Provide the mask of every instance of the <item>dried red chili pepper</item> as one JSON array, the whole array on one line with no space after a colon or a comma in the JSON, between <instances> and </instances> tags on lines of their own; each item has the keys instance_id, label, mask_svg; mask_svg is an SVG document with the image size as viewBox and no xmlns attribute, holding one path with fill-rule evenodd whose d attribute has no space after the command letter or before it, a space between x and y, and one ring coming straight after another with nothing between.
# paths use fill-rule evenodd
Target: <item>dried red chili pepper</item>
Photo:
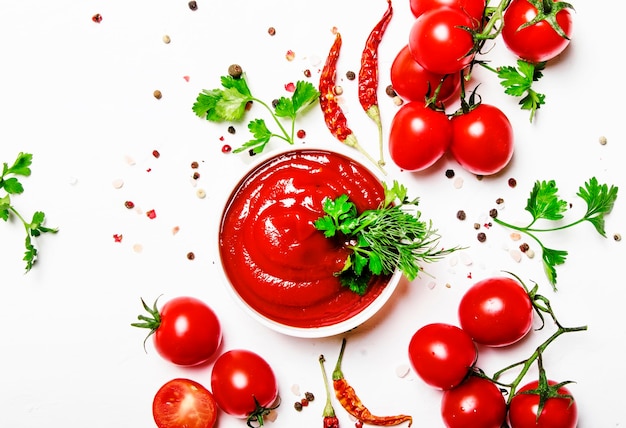
<instances>
[{"instance_id":1,"label":"dried red chili pepper","mask_svg":"<svg viewBox=\"0 0 626 428\"><path fill-rule=\"evenodd\" d=\"M356 149L360 152L381 169L384 174L382 167L360 146L353 132L348 126L346 117L338 103L335 90L336 82L336 67L342 44L341 34L337 31L335 39L320 75L319 90L320 94L319 103L323 113L325 122L331 133L341 142Z\"/></svg>"},{"instance_id":2,"label":"dried red chili pepper","mask_svg":"<svg viewBox=\"0 0 626 428\"><path fill-rule=\"evenodd\" d=\"M328 379L324 365L325 359L323 355L319 355L319 361L323 375L326 394L326 403L323 412L323 428L339 428L339 423L338 419L335 414L334 409L331 402L331 397Z\"/></svg>"},{"instance_id":3,"label":"dried red chili pepper","mask_svg":"<svg viewBox=\"0 0 626 428\"><path fill-rule=\"evenodd\" d=\"M350 386L344 377L341 368L341 364L346 344L346 340L344 337L339 356L332 376L335 395L346 411L363 423L380 426L393 426L409 421L408 427L412 425L412 417L408 415L382 416L375 416L363 405L352 386Z\"/></svg>"},{"instance_id":4,"label":"dried red chili pepper","mask_svg":"<svg viewBox=\"0 0 626 428\"><path fill-rule=\"evenodd\" d=\"M379 137L379 146L380 154L379 165L385 165L383 150L383 132L377 94L379 79L378 48L382 40L385 31L393 15L393 9L391 0L388 0L388 6L383 16L370 33L367 39L361 58L361 67L359 71L358 82L358 95L360 103L366 113L375 123L378 129Z\"/></svg>"}]
</instances>

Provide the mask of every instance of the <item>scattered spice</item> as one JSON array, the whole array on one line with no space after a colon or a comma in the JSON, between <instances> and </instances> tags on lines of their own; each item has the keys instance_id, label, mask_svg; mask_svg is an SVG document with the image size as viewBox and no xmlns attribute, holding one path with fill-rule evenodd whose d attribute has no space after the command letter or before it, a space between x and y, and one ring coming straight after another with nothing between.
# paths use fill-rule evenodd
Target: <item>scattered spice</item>
<instances>
[{"instance_id":1,"label":"scattered spice","mask_svg":"<svg viewBox=\"0 0 626 428\"><path fill-rule=\"evenodd\" d=\"M393 100L394 105L399 106L403 105L404 101L400 96L395 96L394 95Z\"/></svg>"},{"instance_id":2,"label":"scattered spice","mask_svg":"<svg viewBox=\"0 0 626 428\"><path fill-rule=\"evenodd\" d=\"M306 137L306 132L302 129L301 129L297 131L297 137L301 139Z\"/></svg>"},{"instance_id":3,"label":"scattered spice","mask_svg":"<svg viewBox=\"0 0 626 428\"><path fill-rule=\"evenodd\" d=\"M522 243L519 247L520 251L524 253L526 253L530 248L529 244L525 243Z\"/></svg>"},{"instance_id":4,"label":"scattered spice","mask_svg":"<svg viewBox=\"0 0 626 428\"><path fill-rule=\"evenodd\" d=\"M454 170L450 169L447 169L445 172L445 176L450 179L454 177L455 175L455 174Z\"/></svg>"},{"instance_id":5,"label":"scattered spice","mask_svg":"<svg viewBox=\"0 0 626 428\"><path fill-rule=\"evenodd\" d=\"M296 88L295 84L292 82L290 82L284 85L285 89L288 92L294 92Z\"/></svg>"},{"instance_id":6,"label":"scattered spice","mask_svg":"<svg viewBox=\"0 0 626 428\"><path fill-rule=\"evenodd\" d=\"M166 44L169 44L171 41L171 39L169 35L165 35L162 37L162 41Z\"/></svg>"},{"instance_id":7,"label":"scattered spice","mask_svg":"<svg viewBox=\"0 0 626 428\"><path fill-rule=\"evenodd\" d=\"M196 192L196 196L201 199L204 199L206 197L206 193L205 190L202 189L198 189Z\"/></svg>"},{"instance_id":8,"label":"scattered spice","mask_svg":"<svg viewBox=\"0 0 626 428\"><path fill-rule=\"evenodd\" d=\"M498 213L497 209L494 208L489 211L489 216L492 218L496 218L498 214Z\"/></svg>"},{"instance_id":9,"label":"scattered spice","mask_svg":"<svg viewBox=\"0 0 626 428\"><path fill-rule=\"evenodd\" d=\"M295 410L299 412L302 411L303 407L302 403L300 401L296 401L294 404L294 406Z\"/></svg>"},{"instance_id":10,"label":"scattered spice","mask_svg":"<svg viewBox=\"0 0 626 428\"><path fill-rule=\"evenodd\" d=\"M315 398L313 393L309 392L306 392L305 395L306 400L310 402L310 401L314 401Z\"/></svg>"},{"instance_id":11,"label":"scattered spice","mask_svg":"<svg viewBox=\"0 0 626 428\"><path fill-rule=\"evenodd\" d=\"M198 9L198 6L196 1L194 0L190 1L189 0L188 6L190 9L190 10L194 11Z\"/></svg>"},{"instance_id":12,"label":"scattered spice","mask_svg":"<svg viewBox=\"0 0 626 428\"><path fill-rule=\"evenodd\" d=\"M101 23L103 18L102 19L102 15L99 13L97 13L92 16L92 21L96 23Z\"/></svg>"},{"instance_id":13,"label":"scattered spice","mask_svg":"<svg viewBox=\"0 0 626 428\"><path fill-rule=\"evenodd\" d=\"M391 98L393 98L398 95L392 85L388 85L385 90L386 94Z\"/></svg>"},{"instance_id":14,"label":"scattered spice","mask_svg":"<svg viewBox=\"0 0 626 428\"><path fill-rule=\"evenodd\" d=\"M228 68L228 73L232 78L237 79L241 78L243 71L241 66L237 64L231 64Z\"/></svg>"},{"instance_id":15,"label":"scattered spice","mask_svg":"<svg viewBox=\"0 0 626 428\"><path fill-rule=\"evenodd\" d=\"M361 57L361 65L358 77L358 95L359 101L363 109L369 117L373 120L377 127L379 136L379 165L385 165L383 153L384 142L384 138L377 94L379 81L379 72L378 49L384 34L393 14L392 0L388 0L388 7L380 20L371 31L367 38Z\"/></svg>"},{"instance_id":16,"label":"scattered spice","mask_svg":"<svg viewBox=\"0 0 626 428\"><path fill-rule=\"evenodd\" d=\"M303 407L307 407L309 403L309 402L306 398L302 398L300 402Z\"/></svg>"},{"instance_id":17,"label":"scattered spice","mask_svg":"<svg viewBox=\"0 0 626 428\"><path fill-rule=\"evenodd\" d=\"M227 129L228 133L233 134L237 133L236 132L236 130L234 126L230 125Z\"/></svg>"},{"instance_id":18,"label":"scattered spice","mask_svg":"<svg viewBox=\"0 0 626 428\"><path fill-rule=\"evenodd\" d=\"M119 243L121 243L123 238L123 235L121 234L114 234L113 236L114 242Z\"/></svg>"},{"instance_id":19,"label":"scattered spice","mask_svg":"<svg viewBox=\"0 0 626 428\"><path fill-rule=\"evenodd\" d=\"M303 73L305 77L310 78L312 74L310 70L311 69L305 69Z\"/></svg>"},{"instance_id":20,"label":"scattered spice","mask_svg":"<svg viewBox=\"0 0 626 428\"><path fill-rule=\"evenodd\" d=\"M131 209L135 207L135 204L131 201L125 201L124 205L127 209Z\"/></svg>"},{"instance_id":21,"label":"scattered spice","mask_svg":"<svg viewBox=\"0 0 626 428\"><path fill-rule=\"evenodd\" d=\"M466 215L465 211L461 210L459 210L456 215L457 219L461 220L462 221L466 219Z\"/></svg>"},{"instance_id":22,"label":"scattered spice","mask_svg":"<svg viewBox=\"0 0 626 428\"><path fill-rule=\"evenodd\" d=\"M155 219L156 217L156 211L153 209L146 212L147 217L151 219Z\"/></svg>"},{"instance_id":23,"label":"scattered spice","mask_svg":"<svg viewBox=\"0 0 626 428\"><path fill-rule=\"evenodd\" d=\"M162 92L160 90L156 90L153 92L153 96L157 99L161 99L162 97Z\"/></svg>"},{"instance_id":24,"label":"scattered spice","mask_svg":"<svg viewBox=\"0 0 626 428\"><path fill-rule=\"evenodd\" d=\"M192 252L188 252L186 256L188 260L194 260L195 258L195 254Z\"/></svg>"},{"instance_id":25,"label":"scattered spice","mask_svg":"<svg viewBox=\"0 0 626 428\"><path fill-rule=\"evenodd\" d=\"M224 153L230 153L232 150L231 146L227 144L226 144L224 145L223 145L221 150L223 154Z\"/></svg>"},{"instance_id":26,"label":"scattered spice","mask_svg":"<svg viewBox=\"0 0 626 428\"><path fill-rule=\"evenodd\" d=\"M115 189L119 189L123 187L124 183L125 182L121 179L116 179L114 180L113 180L112 184Z\"/></svg>"},{"instance_id":27,"label":"scattered spice","mask_svg":"<svg viewBox=\"0 0 626 428\"><path fill-rule=\"evenodd\" d=\"M606 145L608 141L607 138L608 137L602 136L599 139L599 143L602 145Z\"/></svg>"},{"instance_id":28,"label":"scattered spice","mask_svg":"<svg viewBox=\"0 0 626 428\"><path fill-rule=\"evenodd\" d=\"M334 87L333 91L335 95L339 96L343 94L343 87L339 85L338 85Z\"/></svg>"},{"instance_id":29,"label":"scattered spice","mask_svg":"<svg viewBox=\"0 0 626 428\"><path fill-rule=\"evenodd\" d=\"M295 52L292 50L288 50L285 56L285 57L287 60L288 61L293 61L295 58Z\"/></svg>"},{"instance_id":30,"label":"scattered spice","mask_svg":"<svg viewBox=\"0 0 626 428\"><path fill-rule=\"evenodd\" d=\"M268 29L268 33L270 36L274 36L276 33L276 29L273 27L269 27Z\"/></svg>"},{"instance_id":31,"label":"scattered spice","mask_svg":"<svg viewBox=\"0 0 626 428\"><path fill-rule=\"evenodd\" d=\"M152 155L156 158L158 159L160 156L160 152L157 150L153 150Z\"/></svg>"},{"instance_id":32,"label":"scattered spice","mask_svg":"<svg viewBox=\"0 0 626 428\"><path fill-rule=\"evenodd\" d=\"M191 168L193 169L197 169L199 166L198 162L197 161L193 161L191 164Z\"/></svg>"},{"instance_id":33,"label":"scattered spice","mask_svg":"<svg viewBox=\"0 0 626 428\"><path fill-rule=\"evenodd\" d=\"M340 353L334 370L332 376L335 395L346 411L360 421L368 424L382 426L389 426L398 425L404 422L409 421L409 427L412 423L412 417L408 415L382 416L374 416L363 404L352 387L348 383L343 374L341 368L341 364L345 349L347 339L343 338Z\"/></svg>"},{"instance_id":34,"label":"scattered spice","mask_svg":"<svg viewBox=\"0 0 626 428\"><path fill-rule=\"evenodd\" d=\"M479 242L485 242L487 237L486 238L486 234L484 232L480 232L477 234L477 238Z\"/></svg>"},{"instance_id":35,"label":"scattered spice","mask_svg":"<svg viewBox=\"0 0 626 428\"><path fill-rule=\"evenodd\" d=\"M350 81L355 80L356 76L356 74L355 72L350 70L346 72L346 78Z\"/></svg>"},{"instance_id":36,"label":"scattered spice","mask_svg":"<svg viewBox=\"0 0 626 428\"><path fill-rule=\"evenodd\" d=\"M198 172L194 172L192 176L192 179L197 180L200 178L200 174Z\"/></svg>"},{"instance_id":37,"label":"scattered spice","mask_svg":"<svg viewBox=\"0 0 626 428\"><path fill-rule=\"evenodd\" d=\"M473 226L475 230L479 230L481 227L481 225L480 224L476 222Z\"/></svg>"},{"instance_id":38,"label":"scattered spice","mask_svg":"<svg viewBox=\"0 0 626 428\"><path fill-rule=\"evenodd\" d=\"M621 235L619 233L615 233L613 236L614 241L618 242L621 241Z\"/></svg>"},{"instance_id":39,"label":"scattered spice","mask_svg":"<svg viewBox=\"0 0 626 428\"><path fill-rule=\"evenodd\" d=\"M510 178L509 177L508 182L509 187L513 188L516 187L517 183L516 179L514 178Z\"/></svg>"}]
</instances>

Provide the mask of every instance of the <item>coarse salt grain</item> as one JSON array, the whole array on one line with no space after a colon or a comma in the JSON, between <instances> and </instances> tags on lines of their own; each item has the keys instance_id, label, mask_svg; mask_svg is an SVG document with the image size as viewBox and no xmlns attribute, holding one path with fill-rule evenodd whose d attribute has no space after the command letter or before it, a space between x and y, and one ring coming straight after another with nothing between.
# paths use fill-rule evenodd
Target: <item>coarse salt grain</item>
<instances>
[{"instance_id":1,"label":"coarse salt grain","mask_svg":"<svg viewBox=\"0 0 626 428\"><path fill-rule=\"evenodd\" d=\"M196 196L201 199L204 199L206 197L206 193L205 190L202 189L198 189L196 192Z\"/></svg>"},{"instance_id":2,"label":"coarse salt grain","mask_svg":"<svg viewBox=\"0 0 626 428\"><path fill-rule=\"evenodd\" d=\"M410 366L407 364L401 364L397 366L395 371L397 376L401 378L403 378L407 376L409 374L410 370Z\"/></svg>"},{"instance_id":3,"label":"coarse salt grain","mask_svg":"<svg viewBox=\"0 0 626 428\"><path fill-rule=\"evenodd\" d=\"M137 243L138 244L134 244L132 248L135 253L141 253L143 251L143 247L142 245Z\"/></svg>"},{"instance_id":4,"label":"coarse salt grain","mask_svg":"<svg viewBox=\"0 0 626 428\"><path fill-rule=\"evenodd\" d=\"M520 251L516 249L511 249L510 251L509 249L509 254L513 260L519 263L521 260L521 255L522 255Z\"/></svg>"},{"instance_id":5,"label":"coarse salt grain","mask_svg":"<svg viewBox=\"0 0 626 428\"><path fill-rule=\"evenodd\" d=\"M174 226L172 229L172 235L176 235L180 230L180 227L178 226Z\"/></svg>"},{"instance_id":6,"label":"coarse salt grain","mask_svg":"<svg viewBox=\"0 0 626 428\"><path fill-rule=\"evenodd\" d=\"M463 187L464 182L463 178L460 177L456 177L453 182L453 186L457 189L459 189Z\"/></svg>"},{"instance_id":7,"label":"coarse salt grain","mask_svg":"<svg viewBox=\"0 0 626 428\"><path fill-rule=\"evenodd\" d=\"M435 288L436 284L436 282L434 281L429 281L426 285L428 289L430 289L431 290Z\"/></svg>"},{"instance_id":8,"label":"coarse salt grain","mask_svg":"<svg viewBox=\"0 0 626 428\"><path fill-rule=\"evenodd\" d=\"M301 391L300 390L300 386L297 384L293 384L291 387L291 392L296 396L300 396Z\"/></svg>"},{"instance_id":9,"label":"coarse salt grain","mask_svg":"<svg viewBox=\"0 0 626 428\"><path fill-rule=\"evenodd\" d=\"M461 261L465 266L469 266L473 264L473 261L470 256L466 253L463 252L459 254Z\"/></svg>"},{"instance_id":10,"label":"coarse salt grain","mask_svg":"<svg viewBox=\"0 0 626 428\"><path fill-rule=\"evenodd\" d=\"M521 239L521 234L517 232L514 232L510 234L510 237L513 241L517 241Z\"/></svg>"},{"instance_id":11,"label":"coarse salt grain","mask_svg":"<svg viewBox=\"0 0 626 428\"><path fill-rule=\"evenodd\" d=\"M534 257L535 253L532 249L528 249L524 254L530 259L532 259Z\"/></svg>"},{"instance_id":12,"label":"coarse salt grain","mask_svg":"<svg viewBox=\"0 0 626 428\"><path fill-rule=\"evenodd\" d=\"M121 179L116 179L114 180L113 180L112 184L115 189L119 189L123 187L124 183L125 182Z\"/></svg>"}]
</instances>

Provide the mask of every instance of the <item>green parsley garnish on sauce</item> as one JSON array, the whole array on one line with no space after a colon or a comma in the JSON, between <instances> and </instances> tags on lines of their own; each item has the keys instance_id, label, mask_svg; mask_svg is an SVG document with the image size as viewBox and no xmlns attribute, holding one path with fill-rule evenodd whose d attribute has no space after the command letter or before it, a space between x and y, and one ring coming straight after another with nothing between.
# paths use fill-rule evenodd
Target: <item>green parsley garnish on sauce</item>
<instances>
[{"instance_id":1,"label":"green parsley garnish on sauce","mask_svg":"<svg viewBox=\"0 0 626 428\"><path fill-rule=\"evenodd\" d=\"M263 119L254 119L248 123L248 128L253 137L240 147L232 151L235 153L250 150L256 154L261 153L272 138L281 139L290 144L294 144L295 128L296 117L305 110L319 98L319 92L311 82L301 81L297 82L291 97L280 97L270 105L252 95L244 74L238 78L230 76L221 76L221 88L201 91L192 107L193 112L199 117L215 122L237 122L243 119L250 103L258 103L269 112L279 131L273 132ZM283 121L288 122L288 127L284 126Z\"/></svg>"},{"instance_id":2,"label":"green parsley garnish on sauce","mask_svg":"<svg viewBox=\"0 0 626 428\"><path fill-rule=\"evenodd\" d=\"M378 208L358 213L354 204L349 199L348 195L344 194L334 199L327 198L322 205L326 215L317 219L314 225L328 238L338 238L352 251L341 271L337 273L342 285L361 295L365 293L372 275L391 275L397 268L410 280L416 279L421 269L419 263L435 261L459 248L442 249L438 247L440 237L432 226L432 222L420 221L421 212L416 209L419 199L408 200L406 188L395 180L391 189L383 182L385 199Z\"/></svg>"}]
</instances>

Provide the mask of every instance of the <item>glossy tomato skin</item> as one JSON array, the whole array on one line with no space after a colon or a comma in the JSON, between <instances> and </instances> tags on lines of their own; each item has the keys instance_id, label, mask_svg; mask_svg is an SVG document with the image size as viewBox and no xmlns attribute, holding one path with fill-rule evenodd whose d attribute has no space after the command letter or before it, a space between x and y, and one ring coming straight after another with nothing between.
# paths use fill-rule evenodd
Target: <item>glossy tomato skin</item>
<instances>
[{"instance_id":1,"label":"glossy tomato skin","mask_svg":"<svg viewBox=\"0 0 626 428\"><path fill-rule=\"evenodd\" d=\"M389 133L389 150L390 156L396 165L405 170L412 171L421 171L431 166L441 158L450 145L452 134L451 124L445 113L426 107L423 102L415 102L406 103L397 111L392 120Z\"/></svg>"},{"instance_id":2,"label":"glossy tomato skin","mask_svg":"<svg viewBox=\"0 0 626 428\"><path fill-rule=\"evenodd\" d=\"M228 350L218 357L213 367L211 375L211 388L219 408L226 413L238 418L248 418L257 408L255 398L263 408L271 408L278 396L278 389L276 377L270 365L259 355L251 351L243 349Z\"/></svg>"},{"instance_id":3,"label":"glossy tomato skin","mask_svg":"<svg viewBox=\"0 0 626 428\"><path fill-rule=\"evenodd\" d=\"M442 323L432 323L422 327L415 332L410 341L408 350L410 363L414 370L426 384L438 389L445 390L451 389L462 383L475 363L478 356L476 346L468 334L458 327L450 324Z\"/></svg>"},{"instance_id":4,"label":"glossy tomato skin","mask_svg":"<svg viewBox=\"0 0 626 428\"><path fill-rule=\"evenodd\" d=\"M494 383L487 379L475 376L471 376L457 387L444 392L441 405L441 414L446 427L451 428L501 428L506 416L506 402L500 390Z\"/></svg>"},{"instance_id":5,"label":"glossy tomato skin","mask_svg":"<svg viewBox=\"0 0 626 428\"><path fill-rule=\"evenodd\" d=\"M163 358L181 366L193 366L201 364L207 361L215 354L221 343L222 335L221 325L217 316L213 310L201 300L191 297L183 296L174 298L165 303L160 311L161 321L153 336L156 350Z\"/></svg>"},{"instance_id":6,"label":"glossy tomato skin","mask_svg":"<svg viewBox=\"0 0 626 428\"><path fill-rule=\"evenodd\" d=\"M509 421L511 428L576 428L578 419L578 408L575 400L571 401L570 399L557 397L553 398L548 398L538 420L537 415L539 399L539 395L535 394L522 394L523 391L535 390L538 385L539 381L532 381L519 389L515 396L511 400L509 408ZM569 389L563 386L558 389L559 394L564 395L571 395ZM553 385L558 383L549 379L548 384Z\"/></svg>"},{"instance_id":7,"label":"glossy tomato skin","mask_svg":"<svg viewBox=\"0 0 626 428\"><path fill-rule=\"evenodd\" d=\"M153 417L158 428L214 428L218 417L218 408L212 393L202 385L192 380L183 378L176 378L165 383L157 392L153 400Z\"/></svg>"},{"instance_id":8,"label":"glossy tomato skin","mask_svg":"<svg viewBox=\"0 0 626 428\"><path fill-rule=\"evenodd\" d=\"M441 7L451 7L460 9L479 22L484 15L486 4L486 0L410 0L410 8L415 18L430 10Z\"/></svg>"},{"instance_id":9,"label":"glossy tomato skin","mask_svg":"<svg viewBox=\"0 0 626 428\"><path fill-rule=\"evenodd\" d=\"M424 102L427 96L432 97L442 81L444 75L433 73L426 70L414 59L407 44L397 54L391 66L390 76L393 89L403 100ZM455 73L447 76L441 85L437 98L438 102L445 103L451 99L459 93L460 83L460 73Z\"/></svg>"},{"instance_id":10,"label":"glossy tomato skin","mask_svg":"<svg viewBox=\"0 0 626 428\"><path fill-rule=\"evenodd\" d=\"M461 27L476 28L476 24L473 19L461 10L449 7L442 7L425 12L416 18L409 32L409 48L412 56L422 67L433 73L445 75L459 72L467 66L473 58L473 36Z\"/></svg>"},{"instance_id":11,"label":"glossy tomato skin","mask_svg":"<svg viewBox=\"0 0 626 428\"><path fill-rule=\"evenodd\" d=\"M514 135L512 126L508 118L501 110L494 106L482 103L467 113L451 117L453 135L450 150L457 162L466 170L477 175L491 175L499 172L507 166L513 156L514 148Z\"/></svg>"},{"instance_id":12,"label":"glossy tomato skin","mask_svg":"<svg viewBox=\"0 0 626 428\"><path fill-rule=\"evenodd\" d=\"M531 329L533 318L533 305L527 292L519 282L509 277L492 277L477 282L466 291L459 304L458 313L461 328L469 334L476 343L492 347L500 347L510 345L522 339Z\"/></svg>"},{"instance_id":13,"label":"glossy tomato skin","mask_svg":"<svg viewBox=\"0 0 626 428\"><path fill-rule=\"evenodd\" d=\"M518 28L537 16L537 9L526 0L512 0L505 12L503 17L502 38L508 49L520 58L533 63L544 62L552 59L564 51L569 44L570 40L562 37L553 29L547 21L543 20L523 29ZM556 16L557 22L567 36L571 38L572 30L572 15L568 9L561 9Z\"/></svg>"}]
</instances>

